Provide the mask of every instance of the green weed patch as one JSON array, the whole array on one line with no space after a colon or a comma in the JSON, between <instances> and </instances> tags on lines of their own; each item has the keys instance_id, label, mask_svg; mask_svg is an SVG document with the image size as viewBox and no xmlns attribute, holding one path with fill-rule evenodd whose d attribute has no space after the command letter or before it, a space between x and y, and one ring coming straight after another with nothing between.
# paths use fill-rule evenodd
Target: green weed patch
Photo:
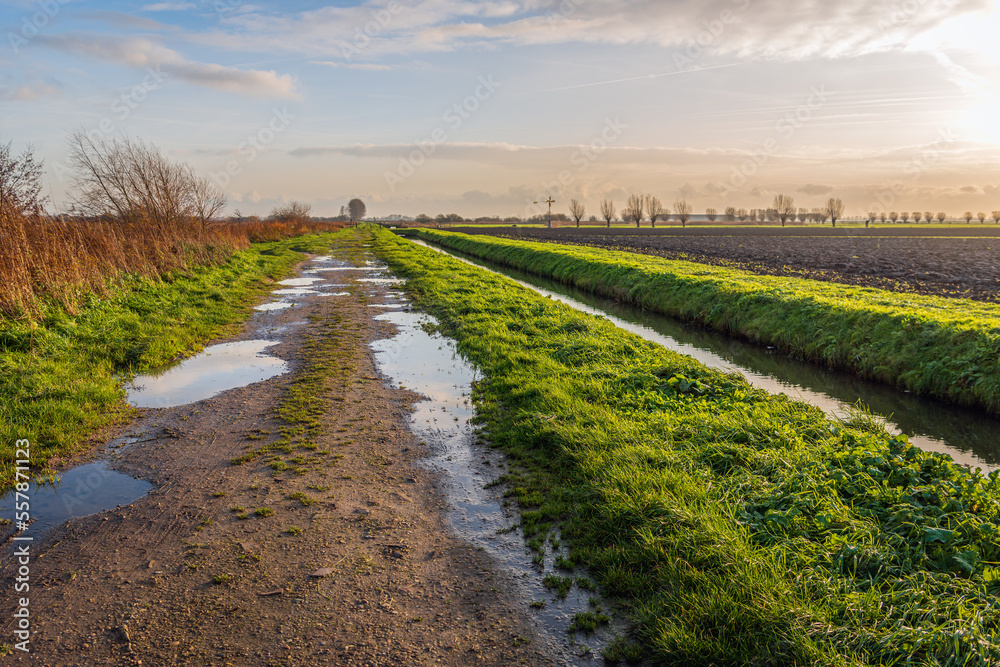
<instances>
[{"instance_id":1,"label":"green weed patch","mask_svg":"<svg viewBox=\"0 0 1000 667\"><path fill-rule=\"evenodd\" d=\"M520 508L525 537L551 544L557 532L568 561L585 567L600 591L632 620L632 633L609 646L608 657L681 665L991 665L1000 662L997 597L1000 592L1000 477L966 472L947 456L923 451L885 432L870 415L860 414L849 423L832 421L816 408L753 388L740 375L724 374L486 272L380 232L373 236L374 251L407 281L407 291L484 374L474 393L483 439L506 452L511 468L503 481ZM586 253L560 260L562 250L498 244L494 254L550 262L568 281L585 269L596 285L598 260ZM605 257L602 269L641 278L639 266L620 268ZM715 294L727 282L706 272L703 290ZM579 584L561 575L549 575L546 583L555 589ZM694 288L663 272L658 279L682 291ZM463 246L464 237L433 234L433 239ZM765 292L736 299L773 299Z\"/></svg>"},{"instance_id":2,"label":"green weed patch","mask_svg":"<svg viewBox=\"0 0 1000 667\"><path fill-rule=\"evenodd\" d=\"M409 232L435 244L552 279L647 309L772 346L801 358L924 395L1000 414L1000 306L969 300L906 294L804 279L757 275L732 269L583 247L536 243L425 230Z\"/></svg>"}]
</instances>

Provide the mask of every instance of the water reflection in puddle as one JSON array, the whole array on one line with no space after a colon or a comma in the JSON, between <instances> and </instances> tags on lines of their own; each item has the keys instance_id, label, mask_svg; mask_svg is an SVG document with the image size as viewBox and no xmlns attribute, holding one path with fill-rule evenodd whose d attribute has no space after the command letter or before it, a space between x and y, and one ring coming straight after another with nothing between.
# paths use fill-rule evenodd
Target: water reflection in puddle
<instances>
[{"instance_id":1,"label":"water reflection in puddle","mask_svg":"<svg viewBox=\"0 0 1000 667\"><path fill-rule=\"evenodd\" d=\"M33 482L29 491L31 514L34 521L25 534L35 536L70 519L85 516L131 503L145 495L153 486L149 483L109 469L106 462L101 461L76 467L60 474L55 482L41 485ZM0 498L0 518L14 520L15 495L13 491Z\"/></svg>"},{"instance_id":2,"label":"water reflection in puddle","mask_svg":"<svg viewBox=\"0 0 1000 667\"><path fill-rule=\"evenodd\" d=\"M285 296L304 296L320 293L315 289L300 287L296 287L294 288L289 288L274 290L271 294Z\"/></svg>"},{"instance_id":3,"label":"water reflection in puddle","mask_svg":"<svg viewBox=\"0 0 1000 667\"><path fill-rule=\"evenodd\" d=\"M277 284L291 287L304 287L312 285L323 280L322 278L294 278L281 281Z\"/></svg>"},{"instance_id":4,"label":"water reflection in puddle","mask_svg":"<svg viewBox=\"0 0 1000 667\"><path fill-rule=\"evenodd\" d=\"M135 407L146 408L166 408L191 403L214 396L226 390L244 386L286 373L289 367L283 360L263 353L265 349L277 344L273 341L251 340L211 346L195 357L186 360L160 374L137 376L128 388L128 402Z\"/></svg>"},{"instance_id":5,"label":"water reflection in puddle","mask_svg":"<svg viewBox=\"0 0 1000 667\"><path fill-rule=\"evenodd\" d=\"M292 307L296 304L293 302L283 302L279 301L270 303L262 304L254 307L254 310L260 312L268 312L284 310Z\"/></svg>"},{"instance_id":6,"label":"water reflection in puddle","mask_svg":"<svg viewBox=\"0 0 1000 667\"><path fill-rule=\"evenodd\" d=\"M400 330L395 337L371 343L380 371L391 379L394 385L420 393L429 399L415 404L410 427L418 438L427 442L433 451L427 466L444 473L450 505L448 519L457 533L471 543L486 550L512 578L526 605L531 600L546 600L545 609L532 611L544 641L568 664L597 664L593 653L581 657L582 647L571 643L565 631L575 613L589 610L590 595L574 586L566 600L560 600L542 586L542 574L533 563L519 532L499 534L520 521L503 508L498 495L484 487L497 474L495 465L484 466L483 459L499 460L495 452L475 445L475 436L471 422L474 412L470 402L471 384L477 377L476 371L457 353L454 342L439 335L430 335L420 327L423 323L434 323L433 317L418 313L390 312L376 316L376 320L391 322ZM597 646L607 638L600 633L584 640L591 646ZM555 554L547 552L545 572L552 572Z\"/></svg>"}]
</instances>

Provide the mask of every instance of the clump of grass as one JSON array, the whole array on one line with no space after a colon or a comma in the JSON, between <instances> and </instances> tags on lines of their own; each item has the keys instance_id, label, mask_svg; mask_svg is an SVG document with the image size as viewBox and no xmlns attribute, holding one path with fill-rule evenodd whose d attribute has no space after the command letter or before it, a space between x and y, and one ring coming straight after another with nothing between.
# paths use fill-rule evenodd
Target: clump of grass
<instances>
[{"instance_id":1,"label":"clump of grass","mask_svg":"<svg viewBox=\"0 0 1000 667\"><path fill-rule=\"evenodd\" d=\"M302 529L296 526L292 526L288 528L284 531L292 535L297 535L301 533L302 533Z\"/></svg>"},{"instance_id":2,"label":"clump of grass","mask_svg":"<svg viewBox=\"0 0 1000 667\"><path fill-rule=\"evenodd\" d=\"M319 502L318 500L309 496L303 492L299 491L288 495L287 498L291 500L298 500L302 506L310 506Z\"/></svg>"},{"instance_id":3,"label":"clump of grass","mask_svg":"<svg viewBox=\"0 0 1000 667\"><path fill-rule=\"evenodd\" d=\"M222 585L227 583L232 580L232 576L228 574L219 574L214 576L213 577L213 583L216 585Z\"/></svg>"},{"instance_id":4,"label":"clump of grass","mask_svg":"<svg viewBox=\"0 0 1000 667\"><path fill-rule=\"evenodd\" d=\"M275 513L274 509L267 507L259 507L255 508L254 512L257 516L264 517L268 517L274 515Z\"/></svg>"},{"instance_id":5,"label":"clump of grass","mask_svg":"<svg viewBox=\"0 0 1000 667\"><path fill-rule=\"evenodd\" d=\"M568 596L573 584L572 578L551 574L545 576L542 582L545 587L551 590L560 598L564 598Z\"/></svg>"},{"instance_id":6,"label":"clump of grass","mask_svg":"<svg viewBox=\"0 0 1000 667\"><path fill-rule=\"evenodd\" d=\"M589 634L595 632L597 628L610 622L610 616L599 612L593 612L589 611L576 613L567 629L567 633L582 632Z\"/></svg>"}]
</instances>

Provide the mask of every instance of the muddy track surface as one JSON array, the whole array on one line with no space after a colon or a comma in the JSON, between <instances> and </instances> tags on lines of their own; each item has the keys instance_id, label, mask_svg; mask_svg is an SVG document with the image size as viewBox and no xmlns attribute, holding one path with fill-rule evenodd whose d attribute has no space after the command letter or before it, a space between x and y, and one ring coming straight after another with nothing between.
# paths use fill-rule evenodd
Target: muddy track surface
<instances>
[{"instance_id":1,"label":"muddy track surface","mask_svg":"<svg viewBox=\"0 0 1000 667\"><path fill-rule=\"evenodd\" d=\"M959 228L908 229L756 228L619 229L583 228L536 229L528 228L455 228L463 233L500 235L507 238L584 245L737 268L759 274L805 278L912 293L965 298L1000 303L1000 229L991 225L981 229Z\"/></svg>"},{"instance_id":2,"label":"muddy track surface","mask_svg":"<svg viewBox=\"0 0 1000 667\"><path fill-rule=\"evenodd\" d=\"M287 361L292 372L190 404L142 411L138 418L92 457L108 460L110 467L153 483L152 491L132 504L71 521L49 531L32 546L30 605L32 612L31 654L16 652L1 659L4 664L61 665L545 665L554 663L536 640L524 602L511 593L500 570L486 554L452 535L446 524L440 480L419 463L428 452L409 431L406 421L417 394L389 387L377 372L369 342L394 334L393 326L373 319L381 304L398 296L388 285L358 282L365 270L338 270L319 293L289 291L295 305L255 314L240 338L277 341L267 352ZM281 459L289 468L276 471L268 455L236 466L230 461L279 439L285 424L275 412L320 349L330 372L327 408L314 415L320 426L312 449L298 449ZM342 247L330 259L335 263L364 266L363 247ZM6 542L0 584L4 591L13 591L12 543ZM0 633L10 638L14 627L6 613ZM318 339L336 342L317 348Z\"/></svg>"}]
</instances>

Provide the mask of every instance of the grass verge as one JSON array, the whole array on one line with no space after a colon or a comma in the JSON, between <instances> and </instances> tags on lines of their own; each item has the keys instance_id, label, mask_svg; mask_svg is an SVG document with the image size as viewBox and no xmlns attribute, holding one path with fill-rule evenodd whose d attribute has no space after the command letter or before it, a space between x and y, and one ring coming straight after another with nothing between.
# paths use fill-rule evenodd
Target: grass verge
<instances>
[{"instance_id":1,"label":"grass verge","mask_svg":"<svg viewBox=\"0 0 1000 667\"><path fill-rule=\"evenodd\" d=\"M763 276L726 268L636 255L630 253L421 230L412 233L426 241L555 280L647 309L770 345L804 359L927 396L1000 414L1000 307L969 300L906 294L796 278Z\"/></svg>"},{"instance_id":2,"label":"grass verge","mask_svg":"<svg viewBox=\"0 0 1000 667\"><path fill-rule=\"evenodd\" d=\"M439 319L441 329L458 341L459 351L484 372L474 394L484 439L505 451L512 466L504 482L519 505L526 537L553 540L557 530L572 562L586 567L602 593L622 608L632 621L632 633L607 649L607 657L683 665L989 665L1000 661L996 596L1000 591L1000 477L967 473L944 455L925 452L888 433L871 416L859 414L850 422L832 422L816 408L752 388L740 375L726 375L497 277L381 232L373 237L374 250L406 283L415 302Z\"/></svg>"},{"instance_id":3,"label":"grass verge","mask_svg":"<svg viewBox=\"0 0 1000 667\"><path fill-rule=\"evenodd\" d=\"M86 448L89 435L98 429L126 418L130 411L123 401L122 381L132 374L151 370L199 350L206 341L226 333L231 326L246 319L252 304L274 280L285 276L306 252L326 251L332 237L323 235L255 245L218 266L198 268L160 278L129 277L105 296L88 296L76 314L70 314L62 307L50 304L36 321L0 319L0 488L12 482L15 440L30 439L33 471L41 472L53 458L69 456Z\"/></svg>"}]
</instances>

